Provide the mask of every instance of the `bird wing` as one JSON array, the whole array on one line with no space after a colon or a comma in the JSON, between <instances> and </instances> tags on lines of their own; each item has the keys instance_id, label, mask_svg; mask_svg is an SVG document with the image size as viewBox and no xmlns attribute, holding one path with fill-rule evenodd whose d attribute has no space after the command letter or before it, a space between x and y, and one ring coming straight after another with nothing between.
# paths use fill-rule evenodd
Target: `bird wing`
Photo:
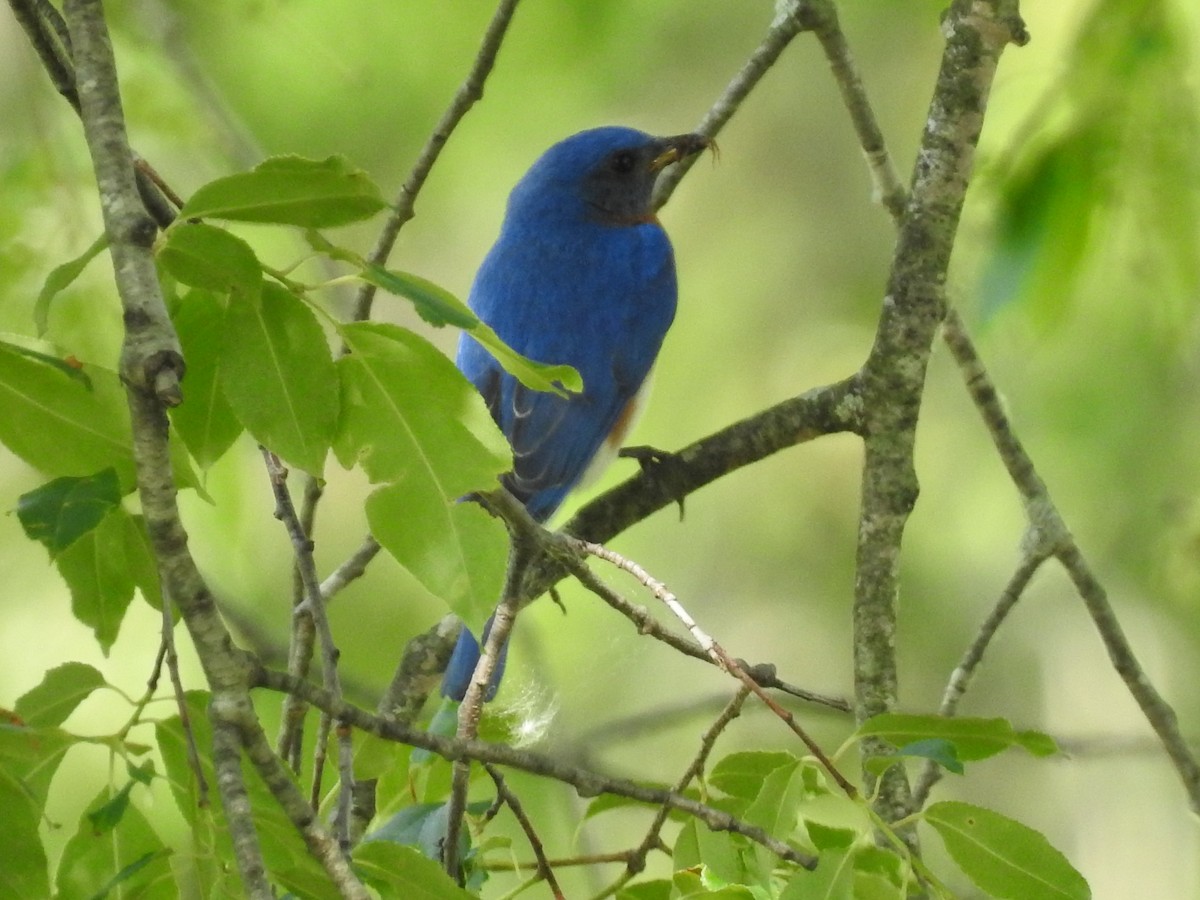
<instances>
[{"instance_id":1,"label":"bird wing","mask_svg":"<svg viewBox=\"0 0 1200 900\"><path fill-rule=\"evenodd\" d=\"M490 354L468 336L463 337L458 356L459 367L483 394L494 417L512 446L515 466L504 482L539 521L548 518L582 476L615 427L621 424L649 371L675 312L676 290L673 261L665 234L656 223L631 228L605 229L603 241L589 240L587 253L572 252L569 260L530 257L528 244L510 247L500 240L481 268L471 293L471 306L512 348L538 361L571 364L581 373L584 391L565 397L529 389L505 372Z\"/></svg>"}]
</instances>

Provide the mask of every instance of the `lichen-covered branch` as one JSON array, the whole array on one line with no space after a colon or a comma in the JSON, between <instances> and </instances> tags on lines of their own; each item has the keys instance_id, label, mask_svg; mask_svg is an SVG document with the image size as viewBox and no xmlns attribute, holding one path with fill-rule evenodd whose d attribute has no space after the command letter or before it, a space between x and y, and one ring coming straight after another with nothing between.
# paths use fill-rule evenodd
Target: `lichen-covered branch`
<instances>
[{"instance_id":1,"label":"lichen-covered branch","mask_svg":"<svg viewBox=\"0 0 1200 900\"><path fill-rule=\"evenodd\" d=\"M912 458L927 364L937 329L945 313L944 284L994 74L1002 50L1009 42L1024 42L1026 35L1012 3L956 0L943 20L946 45L914 172L909 200L901 223L874 346L861 372L865 443L854 604L856 714L860 721L893 708L897 694L895 631L902 537L919 489ZM891 767L880 786L876 809L889 822L903 817L910 811L909 787L901 767ZM883 747L864 746L864 753L885 752ZM863 772L869 786L874 776Z\"/></svg>"},{"instance_id":2,"label":"lichen-covered branch","mask_svg":"<svg viewBox=\"0 0 1200 900\"><path fill-rule=\"evenodd\" d=\"M120 365L130 410L139 497L165 595L179 607L212 692L210 712L217 738L218 785L227 815L240 817L235 829L238 869L251 896L270 896L240 774L239 743L346 896L367 896L333 841L317 826L314 815L266 743L249 698L250 675L257 668L248 655L236 649L188 549L187 535L180 518L169 451L166 406L179 402L183 358L161 294L150 249L156 230L138 195L133 158L126 135L111 45L99 0L68 0L64 10L73 52L82 121L96 176L126 329ZM321 852L330 844L334 852Z\"/></svg>"}]
</instances>

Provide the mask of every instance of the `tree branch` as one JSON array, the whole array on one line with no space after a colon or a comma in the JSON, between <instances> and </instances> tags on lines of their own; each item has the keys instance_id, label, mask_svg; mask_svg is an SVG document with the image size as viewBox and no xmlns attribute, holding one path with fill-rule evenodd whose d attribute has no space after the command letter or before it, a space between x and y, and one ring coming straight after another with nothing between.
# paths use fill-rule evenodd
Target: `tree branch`
<instances>
[{"instance_id":1,"label":"tree branch","mask_svg":"<svg viewBox=\"0 0 1200 900\"><path fill-rule=\"evenodd\" d=\"M895 657L896 604L902 536L919 490L912 457L926 369L937 328L945 314L944 283L990 89L1001 51L1008 43L1026 40L1023 24L1003 9L1003 1L956 0L943 21L946 46L916 165L909 204L902 220L874 346L861 372L866 431L854 606L856 713L859 722L894 707L898 688ZM875 810L888 822L904 818L911 810L908 782L901 767L891 767L879 787ZM864 757L886 752L884 747L863 745ZM874 785L875 777L864 770L866 785Z\"/></svg>"},{"instance_id":2,"label":"tree branch","mask_svg":"<svg viewBox=\"0 0 1200 900\"><path fill-rule=\"evenodd\" d=\"M561 529L564 533L601 544L656 512L728 474L783 450L828 434L861 431L862 408L857 375L827 386L813 389L724 428L672 454L669 464L639 473L585 505ZM564 576L561 567L543 559L532 567L525 581L523 595L527 600L539 595Z\"/></svg>"},{"instance_id":3,"label":"tree branch","mask_svg":"<svg viewBox=\"0 0 1200 900\"><path fill-rule=\"evenodd\" d=\"M248 655L236 649L187 547L187 536L179 515L170 457L165 406L179 401L178 380L184 370L179 345L164 305L150 251L155 229L138 198L133 159L126 137L112 52L99 0L68 0L64 9L74 52L82 120L97 179L118 289L124 311L125 335L121 358L121 372L130 409L139 496L164 592L180 609L212 692L210 711L221 754L218 783L228 817L240 816L241 846L236 856L244 885L255 896L270 896L269 886L264 886L252 818L244 807L244 784L232 774L237 738L345 895L367 897L333 841L323 837L311 811L268 747L255 718L248 691L250 675L255 665ZM325 844L333 844L334 854L325 853Z\"/></svg>"},{"instance_id":4,"label":"tree branch","mask_svg":"<svg viewBox=\"0 0 1200 900\"><path fill-rule=\"evenodd\" d=\"M943 330L945 340L961 369L970 394L982 416L1009 474L1024 500L1031 531L1030 541L1048 555L1052 554L1066 569L1095 624L1114 667L1162 743L1183 784L1193 811L1200 814L1200 765L1179 728L1175 711L1156 689L1141 666L1107 597L1107 593L1074 539L1028 454L1012 428L994 387L959 317L953 313L948 316Z\"/></svg>"},{"instance_id":5,"label":"tree branch","mask_svg":"<svg viewBox=\"0 0 1200 900\"><path fill-rule=\"evenodd\" d=\"M75 58L81 116L102 202L101 207L126 325L120 365L121 377L131 388L152 393L166 406L175 406L183 399L179 383L185 368L180 346L162 300L151 249L157 230L139 195L132 153L126 133L113 53L99 2L80 0L66 4L68 24Z\"/></svg>"},{"instance_id":6,"label":"tree branch","mask_svg":"<svg viewBox=\"0 0 1200 900\"><path fill-rule=\"evenodd\" d=\"M581 798L607 793L655 805L666 805L704 822L711 830L737 833L764 847L781 858L807 868L815 867L816 859L770 836L767 832L718 809L673 792L591 772L530 751L479 740L466 741L434 735L420 729L373 715L344 701L338 702L324 689L309 682L297 680L286 673L258 668L255 674L255 685L275 691L299 694L306 702L353 727L376 736L428 750L450 761L472 760L506 766L553 779L572 786Z\"/></svg>"},{"instance_id":7,"label":"tree branch","mask_svg":"<svg viewBox=\"0 0 1200 900\"><path fill-rule=\"evenodd\" d=\"M1049 556L1049 550L1035 547L1027 550L999 598L949 679L938 713L949 718L956 714L959 702L965 694L977 669L993 638L1021 597L1036 573ZM913 807L918 810L924 806L933 787L944 776L942 767L930 759L923 767L913 791Z\"/></svg>"},{"instance_id":8,"label":"tree branch","mask_svg":"<svg viewBox=\"0 0 1200 900\"><path fill-rule=\"evenodd\" d=\"M367 900L371 896L352 870L340 841L322 827L312 806L307 801L280 758L272 749L247 694L231 697L223 714L237 724L244 752L283 811L303 838L310 853L323 867L341 896L350 900ZM215 699L213 710L218 709Z\"/></svg>"},{"instance_id":9,"label":"tree branch","mask_svg":"<svg viewBox=\"0 0 1200 900\"><path fill-rule=\"evenodd\" d=\"M832 0L800 0L789 3L793 15L802 20L815 34L823 49L856 133L874 183L874 199L882 204L897 222L902 218L907 202L907 193L900 182L890 155L838 19L836 8Z\"/></svg>"},{"instance_id":10,"label":"tree branch","mask_svg":"<svg viewBox=\"0 0 1200 900\"><path fill-rule=\"evenodd\" d=\"M254 812L247 793L241 765L240 736L237 723L226 718L215 700L210 706L209 716L213 732L213 762L218 787L243 888L252 900L271 900L274 894L267 876L258 838L254 825Z\"/></svg>"},{"instance_id":11,"label":"tree branch","mask_svg":"<svg viewBox=\"0 0 1200 900\"><path fill-rule=\"evenodd\" d=\"M275 516L284 524L293 546L295 571L300 581L303 602L294 609L294 615L308 618L319 640L322 657L322 676L326 688L336 696L341 696L342 690L338 667L339 654L326 613L324 596L318 583L312 542L306 529L297 514L286 484L287 471L275 454L263 447L261 451L265 462L276 503ZM349 735L338 729L339 789L333 828L339 840L348 850L349 842L349 821L354 781L351 761L352 751ZM321 759L325 751L325 739L330 723L325 722L322 729L322 738L316 742L316 751ZM320 767L316 767L314 774L314 794L319 795ZM294 721L295 714L285 709L284 721Z\"/></svg>"}]
</instances>

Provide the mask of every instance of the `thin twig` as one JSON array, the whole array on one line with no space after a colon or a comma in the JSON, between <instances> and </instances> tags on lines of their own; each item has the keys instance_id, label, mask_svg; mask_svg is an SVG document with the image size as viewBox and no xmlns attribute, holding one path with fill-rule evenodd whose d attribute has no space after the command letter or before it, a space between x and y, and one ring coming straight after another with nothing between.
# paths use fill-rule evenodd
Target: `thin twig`
<instances>
[{"instance_id":1,"label":"thin twig","mask_svg":"<svg viewBox=\"0 0 1200 900\"><path fill-rule=\"evenodd\" d=\"M162 607L162 635L159 657L155 669L154 681L156 681L163 662L165 662L172 688L180 720L181 730L185 739L188 763L196 780L197 796L197 803L202 809L208 805L208 784L203 771L180 672L174 638L174 621L170 611L169 599L164 595Z\"/></svg>"},{"instance_id":2,"label":"thin twig","mask_svg":"<svg viewBox=\"0 0 1200 900\"><path fill-rule=\"evenodd\" d=\"M611 853L586 854L569 857L564 857L547 860L547 864L554 868L562 868L586 866L590 866L599 864L626 863L632 851L620 851ZM489 871L515 871L536 870L538 866L537 862L526 862L507 860L490 860L483 863L482 867Z\"/></svg>"},{"instance_id":3,"label":"thin twig","mask_svg":"<svg viewBox=\"0 0 1200 900\"><path fill-rule=\"evenodd\" d=\"M448 140L468 111L482 96L485 83L494 67L497 56L519 0L501 0L489 24L470 70L425 144L393 204L393 212L388 218L369 257L371 264L385 264L405 223L414 217L417 198ZM278 745L281 752L298 762L298 739L303 710L287 699ZM321 496L319 481L310 475L305 478L301 519L309 522L313 518ZM297 675L306 670L312 651L311 636L301 632L294 635L292 657ZM355 298L353 319L361 321L369 319L376 287L364 281ZM377 545L374 550L357 559L364 569L378 551ZM363 572L350 568L344 574L355 578ZM343 342L340 353L348 352Z\"/></svg>"},{"instance_id":4,"label":"thin twig","mask_svg":"<svg viewBox=\"0 0 1200 900\"><path fill-rule=\"evenodd\" d=\"M212 692L209 711L217 741L218 786L237 846L235 854L244 889L255 898L272 896L258 849L254 821L241 779L240 748L244 749L344 896L365 899L367 895L334 843L332 855L312 812L266 743L249 697L249 685L256 664L235 647L188 549L187 535L180 518L170 456L165 408L181 399L178 384L183 368L178 341L167 314L150 250L156 232L142 201L124 126L112 49L99 0L68 0L64 8L74 57L84 131L94 166L125 325L120 368L129 408L139 497L165 595L179 607Z\"/></svg>"},{"instance_id":5,"label":"thin twig","mask_svg":"<svg viewBox=\"0 0 1200 900\"><path fill-rule=\"evenodd\" d=\"M304 602L294 610L294 615L309 617L319 639L322 657L322 674L326 688L336 696L341 696L342 691L338 668L339 653L328 620L317 577L312 542L297 514L287 487L288 471L271 451L261 448L276 503L275 516L284 524L293 545L295 569L302 583ZM339 790L334 819L334 833L345 849L349 849L349 823L353 792L353 767L344 763L350 755L339 748ZM315 746L315 753L323 759L329 726L326 722L325 728ZM320 795L319 774L321 767L315 766L313 795ZM339 732L339 742L349 743L350 737Z\"/></svg>"},{"instance_id":6,"label":"thin twig","mask_svg":"<svg viewBox=\"0 0 1200 900\"><path fill-rule=\"evenodd\" d=\"M24 30L47 72L55 89L77 113L82 113L75 82L75 74L70 46L70 37L65 24L57 10L45 0L8 0L15 17Z\"/></svg>"},{"instance_id":7,"label":"thin twig","mask_svg":"<svg viewBox=\"0 0 1200 900\"><path fill-rule=\"evenodd\" d=\"M782 53L795 37L805 29L805 24L795 16L777 15L769 27L765 36L722 93L705 114L695 131L710 138L714 138L737 111L750 93L763 77L774 65ZM693 156L666 170L656 184L652 204L658 210L665 204L698 157Z\"/></svg>"},{"instance_id":8,"label":"thin twig","mask_svg":"<svg viewBox=\"0 0 1200 900\"><path fill-rule=\"evenodd\" d=\"M498 797L511 811L525 834L535 858L537 876L546 881L556 900L564 900L564 895L555 877L553 870L546 857L542 843L518 798L509 788L502 774L495 766L485 763L483 767L494 783Z\"/></svg>"},{"instance_id":9,"label":"thin twig","mask_svg":"<svg viewBox=\"0 0 1200 900\"><path fill-rule=\"evenodd\" d=\"M481 640L481 653L459 708L456 737L459 741L476 739L487 690L510 633L518 611L519 589L528 556L529 541L514 534L511 539L508 564L502 596L492 619L492 623L486 640ZM460 760L454 764L451 794L448 803L447 833L443 849L443 865L450 877L461 880L458 855L458 838L466 808L470 771L470 761Z\"/></svg>"},{"instance_id":10,"label":"thin twig","mask_svg":"<svg viewBox=\"0 0 1200 900\"><path fill-rule=\"evenodd\" d=\"M1039 547L1024 555L1010 580L949 679L939 710L939 715L949 717L956 714L959 702L965 694L975 673L992 639L1023 594L1033 577L1050 555ZM924 806L933 787L944 773L941 767L930 759L923 767L913 790L913 803L918 810Z\"/></svg>"},{"instance_id":11,"label":"thin twig","mask_svg":"<svg viewBox=\"0 0 1200 900\"><path fill-rule=\"evenodd\" d=\"M739 716L745 701L751 692L747 687L742 686L702 736L697 752L689 765L674 787L675 793L682 793L694 779L702 774L718 737L732 721ZM664 806L659 809L645 836L638 846L629 852L624 872L615 882L596 895L592 900L603 900L619 891L631 880L644 869L648 854L654 849L665 849L661 834L670 812L669 807Z\"/></svg>"},{"instance_id":12,"label":"thin twig","mask_svg":"<svg viewBox=\"0 0 1200 900\"><path fill-rule=\"evenodd\" d=\"M1066 569L1094 622L1114 667L1162 743L1183 784L1193 811L1200 813L1200 765L1179 728L1175 711L1149 680L1123 630L1104 589L1062 518L1035 466L1013 429L997 393L959 317L953 311L947 318L943 328L944 338L962 372L973 401L980 412L1012 480L1022 495L1032 531L1036 538Z\"/></svg>"},{"instance_id":13,"label":"thin twig","mask_svg":"<svg viewBox=\"0 0 1200 900\"><path fill-rule=\"evenodd\" d=\"M337 702L325 689L308 681L301 681L284 672L259 669L254 672L254 685L278 692L297 693L309 704L330 714L337 720L361 731L430 751L450 761L467 760L486 762L543 776L573 786L581 798L607 793L655 805L665 805L698 819L712 830L737 833L762 846L781 858L807 868L815 867L816 859L773 837L764 830L726 812L674 792L592 772L531 751L479 740L466 741L435 735L421 729L372 714L345 701Z\"/></svg>"},{"instance_id":14,"label":"thin twig","mask_svg":"<svg viewBox=\"0 0 1200 900\"><path fill-rule=\"evenodd\" d=\"M367 567L382 548L372 536L368 535L357 550L322 581L320 585L320 594L326 603L356 579L364 575ZM306 503L306 509L311 505Z\"/></svg>"},{"instance_id":15,"label":"thin twig","mask_svg":"<svg viewBox=\"0 0 1200 900\"><path fill-rule=\"evenodd\" d=\"M732 658L716 640L702 630L672 592L637 563L601 545L575 539L567 539L581 551L604 560L630 574L671 610L720 668L736 678L793 731L848 797L858 799L858 791L840 772L832 761L800 725L792 713L779 705L755 681L736 660Z\"/></svg>"},{"instance_id":16,"label":"thin twig","mask_svg":"<svg viewBox=\"0 0 1200 900\"><path fill-rule=\"evenodd\" d=\"M72 57L72 41L66 24L56 8L46 0L8 0L15 16L26 32L55 88L81 117L82 109L76 82L77 78ZM135 165L135 185L143 206L160 228L167 228L175 218L174 210L164 196L173 197L173 193L159 190L166 185L135 152L130 151Z\"/></svg>"},{"instance_id":17,"label":"thin twig","mask_svg":"<svg viewBox=\"0 0 1200 900\"><path fill-rule=\"evenodd\" d=\"M569 573L585 587L633 623L640 633L657 639L686 655L716 665L720 665L701 643L676 634L664 626L643 607L631 604L606 585L582 563L581 556L589 553L580 544L588 544L567 531L552 533L533 520L526 509L507 491L501 489L479 497L494 513L506 522L514 539L527 542L528 570L541 574L546 572ZM761 664L744 668L755 682L763 687L780 690L792 696L843 712L851 711L847 700L821 694L791 685L777 678L773 665ZM530 588L530 577L525 575L521 590L521 604L537 596Z\"/></svg>"},{"instance_id":18,"label":"thin twig","mask_svg":"<svg viewBox=\"0 0 1200 900\"><path fill-rule=\"evenodd\" d=\"M238 724L245 754L255 768L281 809L301 835L311 855L321 864L340 896L349 900L367 900L371 896L352 869L341 840L323 829L312 805L307 802L279 756L274 752L247 696L235 698L225 714ZM329 710L324 710L335 719L341 719Z\"/></svg>"},{"instance_id":19,"label":"thin twig","mask_svg":"<svg viewBox=\"0 0 1200 900\"><path fill-rule=\"evenodd\" d=\"M602 544L655 512L669 506L722 477L780 451L833 433L861 433L863 412L857 375L832 384L815 388L723 428L672 454L670 465L643 471L587 503L560 529L565 533ZM526 600L539 596L566 574L560 561L544 557L531 566L522 594Z\"/></svg>"},{"instance_id":20,"label":"thin twig","mask_svg":"<svg viewBox=\"0 0 1200 900\"><path fill-rule=\"evenodd\" d=\"M386 263L401 229L415 214L414 208L417 197L451 135L466 114L482 96L484 85L494 66L496 59L519 0L501 0L489 24L471 69L431 134L393 204L394 211L389 217L368 259L371 263L382 265ZM364 281L355 301L354 321L363 321L370 317L376 286Z\"/></svg>"}]
</instances>

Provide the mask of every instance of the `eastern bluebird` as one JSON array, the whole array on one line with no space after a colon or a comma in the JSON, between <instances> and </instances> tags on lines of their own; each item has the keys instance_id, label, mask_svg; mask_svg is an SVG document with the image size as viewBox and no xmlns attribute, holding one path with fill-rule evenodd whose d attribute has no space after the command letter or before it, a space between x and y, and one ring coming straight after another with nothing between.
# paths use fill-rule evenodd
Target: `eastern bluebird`
<instances>
[{"instance_id":1,"label":"eastern bluebird","mask_svg":"<svg viewBox=\"0 0 1200 900\"><path fill-rule=\"evenodd\" d=\"M511 192L500 234L478 272L469 295L469 306L512 347L532 360L573 366L582 375L583 392L565 397L528 389L507 373L481 345L464 333L460 341L456 364L484 397L492 415L512 446L514 467L501 481L538 522L548 520L571 489L598 473L615 455L636 417L655 358L676 311L677 289L672 248L650 204L656 177L664 167L709 147L709 139L692 133L662 139L625 127L602 127L578 133L554 145L539 158ZM461 701L480 655L475 636L463 628L445 675L441 693ZM503 652L486 695L491 700L503 669Z\"/></svg>"}]
</instances>

